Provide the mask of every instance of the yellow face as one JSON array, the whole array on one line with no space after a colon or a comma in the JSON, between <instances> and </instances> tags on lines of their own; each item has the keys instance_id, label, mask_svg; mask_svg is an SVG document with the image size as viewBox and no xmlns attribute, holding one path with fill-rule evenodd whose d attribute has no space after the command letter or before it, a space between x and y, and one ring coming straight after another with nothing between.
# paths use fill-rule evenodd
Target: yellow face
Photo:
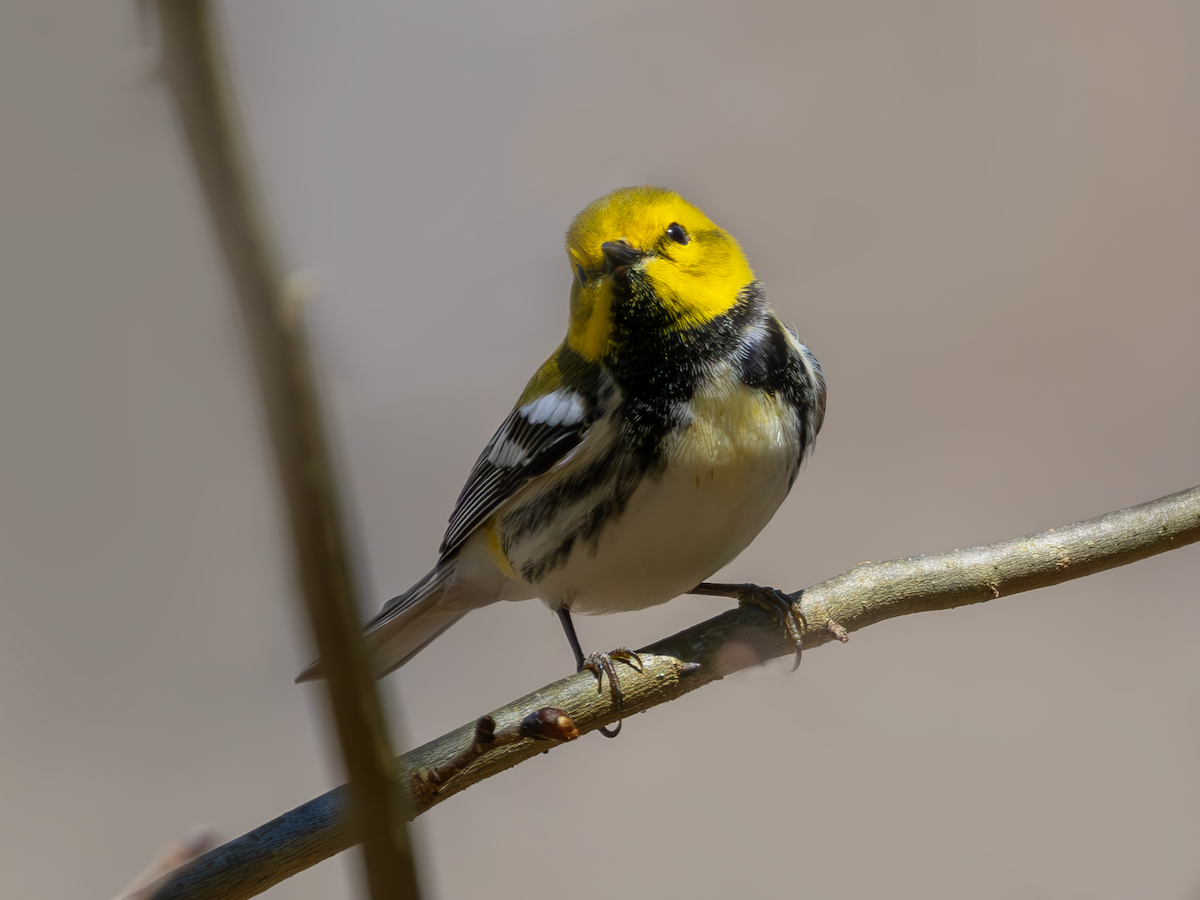
<instances>
[{"instance_id":1,"label":"yellow face","mask_svg":"<svg viewBox=\"0 0 1200 900\"><path fill-rule=\"evenodd\" d=\"M602 360L610 346L614 274L623 267L648 283L663 306L683 328L703 324L733 308L740 291L755 278L737 242L700 210L672 191L651 187L622 188L596 200L575 217L567 235L567 250L575 275L568 340L573 349L589 360ZM621 247L622 258L614 259L613 245Z\"/></svg>"}]
</instances>

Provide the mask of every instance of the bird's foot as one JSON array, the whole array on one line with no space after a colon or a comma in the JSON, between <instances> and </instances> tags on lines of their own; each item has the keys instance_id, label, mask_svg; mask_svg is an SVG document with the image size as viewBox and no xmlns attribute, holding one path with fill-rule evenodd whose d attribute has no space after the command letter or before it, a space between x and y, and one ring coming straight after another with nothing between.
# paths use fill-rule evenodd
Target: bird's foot
<instances>
[{"instance_id":1,"label":"bird's foot","mask_svg":"<svg viewBox=\"0 0 1200 900\"><path fill-rule=\"evenodd\" d=\"M792 672L800 665L803 634L808 625L797 601L800 594L793 596L772 587L746 583L732 584L707 582L699 585L689 593L737 598L740 605L755 605L775 616L781 628L785 630L795 646L795 655Z\"/></svg>"},{"instance_id":2,"label":"bird's foot","mask_svg":"<svg viewBox=\"0 0 1200 900\"><path fill-rule=\"evenodd\" d=\"M603 679L607 674L614 708L620 710L623 700L623 695L620 685L620 680L616 670L616 662L622 662L640 672L645 670L640 656L635 652L622 647L608 653L593 653L581 662L578 671L590 670L596 677L598 692L602 691ZM605 737L614 738L620 733L622 720L618 720L612 731L603 725L598 729Z\"/></svg>"}]
</instances>

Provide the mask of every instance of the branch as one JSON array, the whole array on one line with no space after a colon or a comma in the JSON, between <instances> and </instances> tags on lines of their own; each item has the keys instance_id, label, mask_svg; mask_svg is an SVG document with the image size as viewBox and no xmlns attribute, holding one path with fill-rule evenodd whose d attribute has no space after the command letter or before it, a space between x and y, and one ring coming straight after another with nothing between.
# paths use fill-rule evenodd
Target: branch
<instances>
[{"instance_id":1,"label":"branch","mask_svg":"<svg viewBox=\"0 0 1200 900\"><path fill-rule=\"evenodd\" d=\"M889 618L914 613L958 607L1075 579L1200 541L1200 486L1153 501L1020 539L930 556L863 564L792 596L805 617L804 648L812 648ZM734 672L795 650L792 640L771 616L754 606L743 605L641 650L643 670L621 665L622 704L618 706L590 672L579 673L548 686L400 757L404 786L416 815L475 783L547 750L547 741L562 741L673 699ZM208 853L163 884L156 898L245 899L352 845L345 787L339 787Z\"/></svg>"},{"instance_id":2,"label":"branch","mask_svg":"<svg viewBox=\"0 0 1200 900\"><path fill-rule=\"evenodd\" d=\"M157 10L162 36L161 73L174 97L215 231L240 306L256 366L290 524L294 555L306 612L322 663L342 755L354 800L354 831L364 842L364 860L372 898L419 896L405 824L404 797L395 789L396 772L385 720L362 639L354 579L333 464L325 436L324 421L299 305L285 290L285 279L243 132L212 7L202 0L157 0Z\"/></svg>"}]
</instances>

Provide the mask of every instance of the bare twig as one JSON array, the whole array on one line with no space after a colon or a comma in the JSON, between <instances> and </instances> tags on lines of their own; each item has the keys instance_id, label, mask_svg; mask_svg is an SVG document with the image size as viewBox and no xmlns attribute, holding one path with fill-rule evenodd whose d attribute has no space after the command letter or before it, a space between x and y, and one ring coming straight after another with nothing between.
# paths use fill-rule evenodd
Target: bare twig
<instances>
[{"instance_id":1,"label":"bare twig","mask_svg":"<svg viewBox=\"0 0 1200 900\"><path fill-rule=\"evenodd\" d=\"M395 788L396 772L385 722L362 642L354 580L334 475L298 303L287 300L282 269L247 150L212 8L201 0L157 0L163 47L162 73L173 94L253 350L288 512L302 593L329 690L336 727L354 801L354 829L341 822L342 833L362 836L370 891L374 898L418 897L413 862L404 824L403 797Z\"/></svg>"},{"instance_id":2,"label":"bare twig","mask_svg":"<svg viewBox=\"0 0 1200 900\"><path fill-rule=\"evenodd\" d=\"M795 595L808 625L803 638L806 650L834 640L846 640L849 633L899 615L957 607L1067 581L1200 541L1200 486L1164 498L1016 540L925 557L863 564ZM608 691L598 691L595 677L586 671L561 680L404 755L399 760L414 811L418 814L471 785L546 750L548 744L520 728L530 715L571 723L560 740L668 701L764 659L795 653L795 644L773 616L754 606L744 605L640 650L644 671L622 670L623 704L615 710ZM346 825L346 789L338 788L207 854L163 886L159 898L246 898L352 845L353 839ZM506 736L504 740L488 740L488 733Z\"/></svg>"}]
</instances>

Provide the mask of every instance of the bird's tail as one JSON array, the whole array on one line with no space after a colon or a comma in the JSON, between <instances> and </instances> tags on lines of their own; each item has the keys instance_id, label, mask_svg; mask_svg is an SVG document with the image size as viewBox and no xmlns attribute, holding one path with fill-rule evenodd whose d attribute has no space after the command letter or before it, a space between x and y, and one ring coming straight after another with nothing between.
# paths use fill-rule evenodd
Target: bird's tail
<instances>
[{"instance_id":1,"label":"bird's tail","mask_svg":"<svg viewBox=\"0 0 1200 900\"><path fill-rule=\"evenodd\" d=\"M376 678L380 678L402 665L462 617L470 609L444 602L444 596L454 580L455 566L442 564L434 569L404 593L384 604L374 618L367 623L364 637ZM318 659L296 678L296 683L314 680L323 677Z\"/></svg>"}]
</instances>

